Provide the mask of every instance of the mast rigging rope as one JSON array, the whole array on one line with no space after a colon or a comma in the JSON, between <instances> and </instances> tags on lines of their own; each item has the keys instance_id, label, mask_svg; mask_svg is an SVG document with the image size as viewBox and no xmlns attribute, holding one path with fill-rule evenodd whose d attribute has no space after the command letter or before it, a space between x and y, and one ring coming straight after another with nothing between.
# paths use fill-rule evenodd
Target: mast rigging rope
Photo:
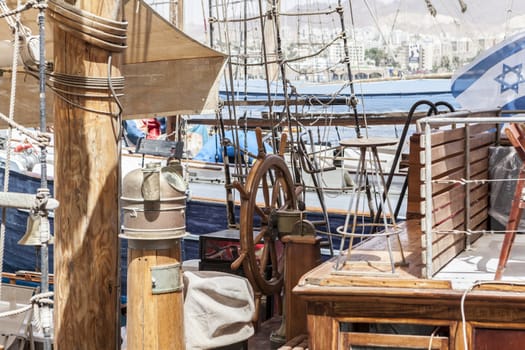
<instances>
[{"instance_id":1,"label":"mast rigging rope","mask_svg":"<svg viewBox=\"0 0 525 350\"><path fill-rule=\"evenodd\" d=\"M14 47L13 51L12 68L14 72L11 78L11 90L9 108L9 121L14 121L16 92L16 81L17 77L16 70L18 62L20 36L19 33L20 26L15 25L13 34L14 36L14 41L13 43ZM8 193L9 185L10 164L11 150L12 128L9 126L8 131L6 149L6 158L5 162L3 191ZM2 206L1 216L2 220L0 224L0 272L3 272L3 265L5 241L6 228L7 208ZM19 23L20 19L20 11L16 15L16 22ZM0 298L2 291L2 282L0 279ZM17 5L20 7L20 0L19 0Z\"/></svg>"},{"instance_id":2,"label":"mast rigging rope","mask_svg":"<svg viewBox=\"0 0 525 350\"><path fill-rule=\"evenodd\" d=\"M15 31L15 27L20 24L19 15L23 12L32 8L39 8L43 6L45 7L45 4L41 4L35 0L29 0L26 4L22 5L18 1L17 8L13 10L9 10L5 1L0 1L0 18L5 18L13 32ZM18 29L19 34L21 34L26 37L31 35L29 28L21 25ZM17 16L17 19L13 19L13 16Z\"/></svg>"}]
</instances>

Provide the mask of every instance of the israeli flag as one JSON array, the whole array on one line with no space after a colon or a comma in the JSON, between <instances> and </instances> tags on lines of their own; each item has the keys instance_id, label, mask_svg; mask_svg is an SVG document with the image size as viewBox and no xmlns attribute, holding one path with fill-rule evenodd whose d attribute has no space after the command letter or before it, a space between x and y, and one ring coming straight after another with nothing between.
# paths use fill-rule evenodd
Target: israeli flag
<instances>
[{"instance_id":1,"label":"israeli flag","mask_svg":"<svg viewBox=\"0 0 525 350\"><path fill-rule=\"evenodd\" d=\"M470 64L458 71L452 79L451 92L463 109L483 109L500 108L504 110L510 110L525 109L525 31L504 41L483 53Z\"/></svg>"}]
</instances>

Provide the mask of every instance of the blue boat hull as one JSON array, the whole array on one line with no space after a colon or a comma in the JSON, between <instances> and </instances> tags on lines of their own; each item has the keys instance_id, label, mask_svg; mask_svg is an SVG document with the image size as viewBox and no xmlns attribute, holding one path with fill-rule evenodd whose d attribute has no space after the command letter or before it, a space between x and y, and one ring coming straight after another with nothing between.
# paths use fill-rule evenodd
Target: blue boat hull
<instances>
[{"instance_id":1,"label":"blue boat hull","mask_svg":"<svg viewBox=\"0 0 525 350\"><path fill-rule=\"evenodd\" d=\"M4 272L16 272L21 270L38 271L40 267L40 256L36 247L19 245L18 242L26 231L28 212L17 209L6 209L6 230L4 252ZM208 202L192 200L187 202L186 215L186 229L193 237L224 230L228 228L225 203ZM9 192L36 193L40 185L40 178L34 174L27 174L11 171L9 179ZM120 240L120 255L122 295L126 296L127 264L127 240ZM199 242L195 239L185 239L183 243L182 260L199 259ZM330 215L331 232L336 232L336 228L344 224L345 215L335 214ZM323 219L322 213L307 213L306 218L312 221L319 221ZM51 245L49 251L49 262L50 272L53 273L53 246ZM339 249L339 240L334 238L334 248ZM51 229L53 233L53 218L50 218ZM0 181L3 181L3 171L0 171ZM48 181L52 193L53 181ZM237 206L235 215L239 216L239 210Z\"/></svg>"}]
</instances>

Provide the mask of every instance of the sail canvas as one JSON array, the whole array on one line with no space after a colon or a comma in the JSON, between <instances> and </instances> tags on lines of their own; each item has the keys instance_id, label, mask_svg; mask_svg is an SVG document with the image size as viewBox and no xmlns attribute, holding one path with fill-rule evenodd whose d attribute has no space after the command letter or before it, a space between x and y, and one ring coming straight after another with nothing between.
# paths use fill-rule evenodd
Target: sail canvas
<instances>
[{"instance_id":1,"label":"sail canvas","mask_svg":"<svg viewBox=\"0 0 525 350\"><path fill-rule=\"evenodd\" d=\"M213 113L217 105L219 78L226 60L226 55L201 44L178 29L154 11L144 0L134 1L123 1L122 17L127 21L127 48L122 54L122 74L125 78L124 96L120 99L124 107L122 119L137 119L181 114ZM19 66L15 112L17 122L27 126L39 126L39 81ZM11 67L12 50L5 52L11 45L12 35L9 25L0 20L0 107L4 108L1 113L7 114L11 92L11 72L2 68ZM50 62L54 61L53 27L57 23L52 18L52 12L47 12L46 23L46 59ZM38 9L31 9L21 14L21 21L35 36L39 32L36 20ZM47 98L47 123L53 123L53 98ZM16 1L8 0L5 4L10 8L16 8ZM53 96L48 88L49 96Z\"/></svg>"}]
</instances>

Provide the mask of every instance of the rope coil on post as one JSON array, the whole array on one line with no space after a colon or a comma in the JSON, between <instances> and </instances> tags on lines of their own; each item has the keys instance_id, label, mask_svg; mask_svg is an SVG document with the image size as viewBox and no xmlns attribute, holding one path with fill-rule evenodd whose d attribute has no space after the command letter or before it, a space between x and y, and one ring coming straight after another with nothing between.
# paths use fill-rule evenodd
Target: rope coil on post
<instances>
[{"instance_id":1,"label":"rope coil on post","mask_svg":"<svg viewBox=\"0 0 525 350\"><path fill-rule=\"evenodd\" d=\"M92 45L110 52L123 52L127 47L126 43L127 39L127 21L115 21L89 13L74 6L70 5L63 1L49 0L50 17L54 20L55 24L68 33L87 42Z\"/></svg>"},{"instance_id":2,"label":"rope coil on post","mask_svg":"<svg viewBox=\"0 0 525 350\"><path fill-rule=\"evenodd\" d=\"M38 306L44 304L53 305L54 301L49 298L54 296L54 292L48 292L46 293L42 293L34 295L30 300L30 304L26 306L17 309L4 312L0 313L0 318L8 317L24 313L32 309L35 305Z\"/></svg>"}]
</instances>

